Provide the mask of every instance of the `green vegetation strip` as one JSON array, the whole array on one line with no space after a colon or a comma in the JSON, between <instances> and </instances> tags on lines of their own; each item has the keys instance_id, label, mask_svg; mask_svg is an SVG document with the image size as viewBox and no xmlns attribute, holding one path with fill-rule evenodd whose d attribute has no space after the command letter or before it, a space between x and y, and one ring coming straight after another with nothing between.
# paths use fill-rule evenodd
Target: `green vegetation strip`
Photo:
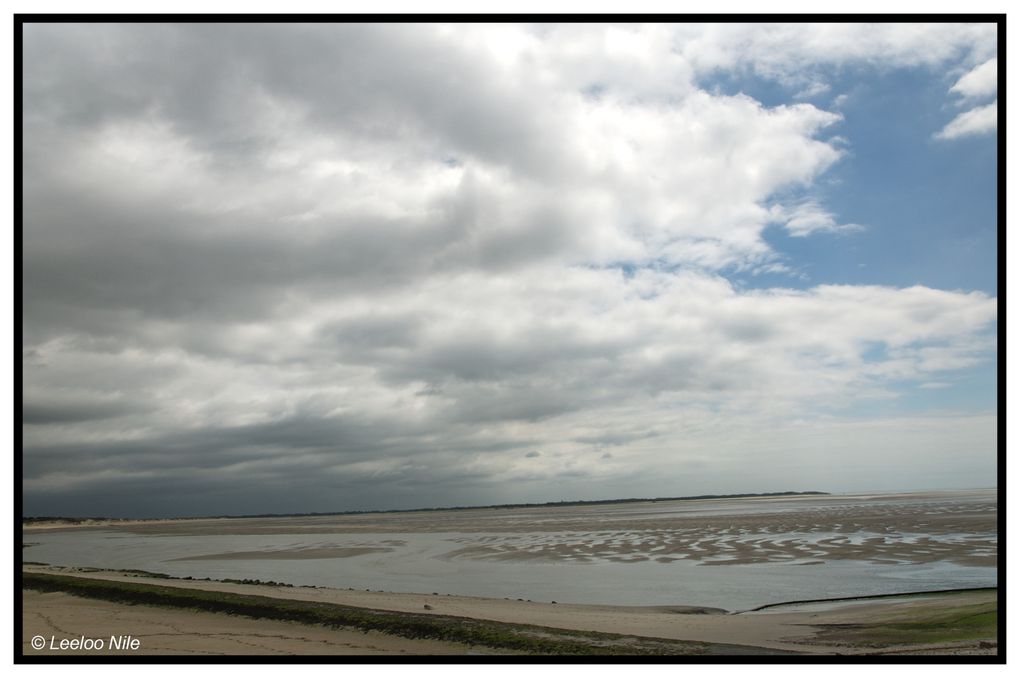
<instances>
[{"instance_id":1,"label":"green vegetation strip","mask_svg":"<svg viewBox=\"0 0 1020 678\"><path fill-rule=\"evenodd\" d=\"M931 611L914 611L874 623L860 624L831 624L822 626L823 630L818 637L826 640L837 639L842 642L863 647L885 647L903 645L941 643L993 639L997 638L997 602L989 601L984 603L959 605Z\"/></svg>"},{"instance_id":2,"label":"green vegetation strip","mask_svg":"<svg viewBox=\"0 0 1020 678\"><path fill-rule=\"evenodd\" d=\"M38 573L23 572L22 588L46 592L59 592L120 603L179 608L309 624L377 631L409 638L431 639L493 648L531 654L554 655L663 655L742 654L756 653L757 648L676 641L494 622L447 616L381 611L326 603L282 599L252 595Z\"/></svg>"}]
</instances>

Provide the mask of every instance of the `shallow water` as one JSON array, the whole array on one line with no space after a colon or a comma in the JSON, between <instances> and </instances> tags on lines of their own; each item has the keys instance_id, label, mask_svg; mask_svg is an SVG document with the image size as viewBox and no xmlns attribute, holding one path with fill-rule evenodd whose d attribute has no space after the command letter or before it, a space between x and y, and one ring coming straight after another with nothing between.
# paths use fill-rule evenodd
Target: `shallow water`
<instances>
[{"instance_id":1,"label":"shallow water","mask_svg":"<svg viewBox=\"0 0 1020 678\"><path fill-rule=\"evenodd\" d=\"M405 592L432 593L562 602L628 605L699 605L738 610L784 601L924 591L997 585L997 568L968 566L947 559L928 562L891 561L881 562L850 558L825 558L821 565L815 547L819 540L836 538L850 545L881 537L914 544L923 539L958 545L976 542L975 551L985 553L996 544L996 534L940 531L937 535L905 530L880 534L869 531L840 532L841 524L820 524L817 532L739 531L724 538L742 542L768 537L762 544L788 541L801 549L796 556L777 552L771 562L717 565L691 559L655 562L664 531L613 530L602 524L596 530L560 532L507 533L493 532L421 532L150 535L131 533L128 529L43 531L26 534L22 559L59 565L145 570L178 576L270 580L292 584ZM679 514L728 510L735 516L761 513L763 504L731 502L727 506L653 507L641 513L640 507L628 507L628 515ZM362 548L366 546L380 551L338 558L298 558L300 549ZM297 549L294 559L247 558L180 560L188 557ZM819 509L811 501L798 500L780 506L784 514ZM486 549L494 545L502 549L495 558ZM577 556L578 544L587 549L585 558ZM931 506L933 514L953 508ZM815 503L833 505L832 497ZM621 544L638 550L619 551ZM528 508L534 519L542 512ZM606 512L620 515L618 506Z\"/></svg>"}]
</instances>

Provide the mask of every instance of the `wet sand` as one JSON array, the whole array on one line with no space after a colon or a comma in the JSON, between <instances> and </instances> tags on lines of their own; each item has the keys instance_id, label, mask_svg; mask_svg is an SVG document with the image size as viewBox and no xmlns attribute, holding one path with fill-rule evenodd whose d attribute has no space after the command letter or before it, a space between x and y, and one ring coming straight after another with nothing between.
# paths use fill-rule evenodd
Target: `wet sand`
<instances>
[{"instance_id":1,"label":"wet sand","mask_svg":"<svg viewBox=\"0 0 1020 678\"><path fill-rule=\"evenodd\" d=\"M499 561L654 562L667 563L683 559L706 565L723 565L788 562L810 567L834 560L860 560L879 564L951 562L959 565L993 567L997 565L997 499L994 490L981 491L913 493L890 495L812 496L648 502L584 506L477 509L273 518L193 519L155 521L101 521L72 526L65 523L29 524L22 530L27 543L34 531L103 529L152 536L222 535L460 533L456 546L444 558ZM385 551L392 545L384 542L354 545L321 545L311 548L226 552L189 557L193 559L284 559L337 558Z\"/></svg>"},{"instance_id":2,"label":"wet sand","mask_svg":"<svg viewBox=\"0 0 1020 678\"><path fill-rule=\"evenodd\" d=\"M245 551L189 556L171 560L175 561L226 560L292 560L345 558L377 553L385 553L393 550L385 547L333 547L329 548L300 548L258 551Z\"/></svg>"}]
</instances>

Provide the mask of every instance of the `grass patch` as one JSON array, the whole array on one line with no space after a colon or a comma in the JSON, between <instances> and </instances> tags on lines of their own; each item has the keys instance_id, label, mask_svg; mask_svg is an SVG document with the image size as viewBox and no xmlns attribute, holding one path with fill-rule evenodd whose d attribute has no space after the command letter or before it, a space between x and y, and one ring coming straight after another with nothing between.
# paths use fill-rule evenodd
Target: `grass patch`
<instances>
[{"instance_id":1,"label":"grass patch","mask_svg":"<svg viewBox=\"0 0 1020 678\"><path fill-rule=\"evenodd\" d=\"M106 572L129 575L129 576L182 581L212 581L236 584L294 588L293 584L288 583L247 578L241 579L224 578L226 579L196 578L189 576L175 576L169 574L138 569L126 569L100 568L84 566L72 568L75 572L88 573ZM47 566L50 564L30 561L22 561L23 565ZM316 588L313 586L301 586L301 588Z\"/></svg>"},{"instance_id":2,"label":"grass patch","mask_svg":"<svg viewBox=\"0 0 1020 678\"><path fill-rule=\"evenodd\" d=\"M753 654L767 651L746 647L627 636L616 634L576 631L528 625L503 623L447 616L371 610L329 603L291 600L244 594L181 588L133 582L110 581L41 573L22 573L23 588L47 592L52 591L121 603L188 609L333 627L377 631L409 638L441 640L529 654L571 656L594 655L660 655Z\"/></svg>"},{"instance_id":3,"label":"grass patch","mask_svg":"<svg viewBox=\"0 0 1020 678\"><path fill-rule=\"evenodd\" d=\"M993 639L997 637L997 601L958 606L932 611L907 613L873 623L826 625L818 637L825 640L835 640L863 647L885 647L895 645L912 645Z\"/></svg>"}]
</instances>

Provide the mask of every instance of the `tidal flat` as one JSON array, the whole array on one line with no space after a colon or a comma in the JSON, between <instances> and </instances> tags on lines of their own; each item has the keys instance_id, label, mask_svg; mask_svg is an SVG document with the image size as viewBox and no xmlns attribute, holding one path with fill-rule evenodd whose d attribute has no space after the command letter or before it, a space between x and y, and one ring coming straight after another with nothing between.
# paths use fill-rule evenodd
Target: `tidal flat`
<instances>
[{"instance_id":1,"label":"tidal flat","mask_svg":"<svg viewBox=\"0 0 1020 678\"><path fill-rule=\"evenodd\" d=\"M700 605L735 610L797 600L996 586L998 548L996 492L979 491L667 501L579 506L476 509L318 516L113 522L72 526L53 524L25 527L23 560L66 566L145 570L179 577L272 580L298 585L614 605Z\"/></svg>"}]
</instances>

